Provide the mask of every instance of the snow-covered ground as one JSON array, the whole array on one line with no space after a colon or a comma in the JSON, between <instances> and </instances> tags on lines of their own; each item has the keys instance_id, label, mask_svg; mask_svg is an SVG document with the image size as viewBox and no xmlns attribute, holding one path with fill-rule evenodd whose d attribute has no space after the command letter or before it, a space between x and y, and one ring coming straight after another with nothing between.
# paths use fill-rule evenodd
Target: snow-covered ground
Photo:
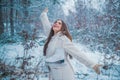
<instances>
[{"instance_id":1,"label":"snow-covered ground","mask_svg":"<svg viewBox=\"0 0 120 80\"><path fill-rule=\"evenodd\" d=\"M46 69L44 65L43 48L43 44L42 40L38 42L40 43L39 44L37 43L31 48L25 51L24 47L23 46L21 43L7 44L4 45L0 47L0 57L1 55L0 59L2 59L2 63L3 61L6 65L13 66L13 65L16 66L17 69L20 69L20 67L23 63L23 58L27 60L27 64L23 64L25 65L24 67L25 69L23 70L33 71L31 70L32 68L34 73L35 72L34 70L38 71L38 73L30 75L30 77L35 78L32 80L48 80L48 76L47 73L45 75L44 72L47 72L47 70L44 69ZM80 63L75 59L73 57L73 60L71 60L71 64L72 64L74 69L76 73L75 75L76 79L77 80L120 80L120 73L118 73L120 70L119 66L119 62L114 66L111 67L110 70L107 70L101 69L101 73L102 74L98 75L90 68L88 68L84 65ZM102 60L104 59L103 54L104 56L104 53L96 52L98 51L94 52L90 51L85 45L80 45L82 44L74 43L77 45L81 52L85 53L86 55L94 61L98 63L103 64ZM5 80L10 80L10 77L6 77ZM20 80L20 76L19 78L16 79L19 80ZM43 74L39 73L42 72L44 73ZM22 78L22 80L24 79L26 78ZM31 59L28 59L29 58Z\"/></svg>"}]
</instances>

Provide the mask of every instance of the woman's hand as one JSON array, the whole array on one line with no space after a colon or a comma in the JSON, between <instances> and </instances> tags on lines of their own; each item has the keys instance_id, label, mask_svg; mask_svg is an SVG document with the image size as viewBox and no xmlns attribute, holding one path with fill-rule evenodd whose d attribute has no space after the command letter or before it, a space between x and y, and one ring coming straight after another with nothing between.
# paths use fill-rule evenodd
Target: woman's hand
<instances>
[{"instance_id":1,"label":"woman's hand","mask_svg":"<svg viewBox=\"0 0 120 80\"><path fill-rule=\"evenodd\" d=\"M47 13L48 12L48 8L46 7L43 11Z\"/></svg>"},{"instance_id":2,"label":"woman's hand","mask_svg":"<svg viewBox=\"0 0 120 80\"><path fill-rule=\"evenodd\" d=\"M97 74L100 74L100 67L103 65L99 64L96 64L93 68Z\"/></svg>"}]
</instances>

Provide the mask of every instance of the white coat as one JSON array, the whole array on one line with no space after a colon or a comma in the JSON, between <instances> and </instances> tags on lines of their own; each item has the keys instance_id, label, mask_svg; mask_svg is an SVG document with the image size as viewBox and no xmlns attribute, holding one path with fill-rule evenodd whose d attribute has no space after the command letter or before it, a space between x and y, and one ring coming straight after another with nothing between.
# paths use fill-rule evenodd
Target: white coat
<instances>
[{"instance_id":1,"label":"white coat","mask_svg":"<svg viewBox=\"0 0 120 80\"><path fill-rule=\"evenodd\" d=\"M50 68L50 75L53 77L49 80L75 80L73 68L72 67L69 60L70 60L68 54L72 55L75 58L88 67L92 67L97 63L95 63L92 61L87 57L86 56L83 52L82 54L79 49L64 35L60 32L59 32L53 36L48 45L48 47L46 53L47 53L46 56L46 61L48 62L52 62L62 59L66 60L64 61L66 62L59 64L48 64ZM49 33L51 28L51 25L48 19L47 14L46 12L42 12L41 16L40 17L43 27L45 34L46 35L48 36Z\"/></svg>"}]
</instances>

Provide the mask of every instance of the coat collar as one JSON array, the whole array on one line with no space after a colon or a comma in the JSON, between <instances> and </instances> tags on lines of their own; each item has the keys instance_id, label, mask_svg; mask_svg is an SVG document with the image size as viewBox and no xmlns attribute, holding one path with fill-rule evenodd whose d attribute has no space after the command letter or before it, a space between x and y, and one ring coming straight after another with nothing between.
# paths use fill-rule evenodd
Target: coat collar
<instances>
[{"instance_id":1,"label":"coat collar","mask_svg":"<svg viewBox=\"0 0 120 80\"><path fill-rule=\"evenodd\" d=\"M54 34L52 38L58 37L62 35L63 35L61 31L57 32L55 35Z\"/></svg>"}]
</instances>

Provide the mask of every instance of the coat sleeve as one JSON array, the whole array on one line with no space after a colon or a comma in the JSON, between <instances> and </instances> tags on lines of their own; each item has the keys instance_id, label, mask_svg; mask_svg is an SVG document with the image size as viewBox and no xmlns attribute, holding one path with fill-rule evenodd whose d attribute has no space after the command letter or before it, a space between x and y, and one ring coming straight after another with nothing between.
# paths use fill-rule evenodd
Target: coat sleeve
<instances>
[{"instance_id":1,"label":"coat sleeve","mask_svg":"<svg viewBox=\"0 0 120 80\"><path fill-rule=\"evenodd\" d=\"M63 47L66 53L70 54L71 55L75 58L80 62L87 66L87 67L91 67L92 68L96 63L92 61L89 57L80 51L75 45L76 44L74 44L65 36L62 37L63 43Z\"/></svg>"},{"instance_id":2,"label":"coat sleeve","mask_svg":"<svg viewBox=\"0 0 120 80\"><path fill-rule=\"evenodd\" d=\"M41 23L42 23L45 35L48 36L50 32L51 26L51 25L48 18L47 13L48 12L42 12L40 16Z\"/></svg>"}]
</instances>

